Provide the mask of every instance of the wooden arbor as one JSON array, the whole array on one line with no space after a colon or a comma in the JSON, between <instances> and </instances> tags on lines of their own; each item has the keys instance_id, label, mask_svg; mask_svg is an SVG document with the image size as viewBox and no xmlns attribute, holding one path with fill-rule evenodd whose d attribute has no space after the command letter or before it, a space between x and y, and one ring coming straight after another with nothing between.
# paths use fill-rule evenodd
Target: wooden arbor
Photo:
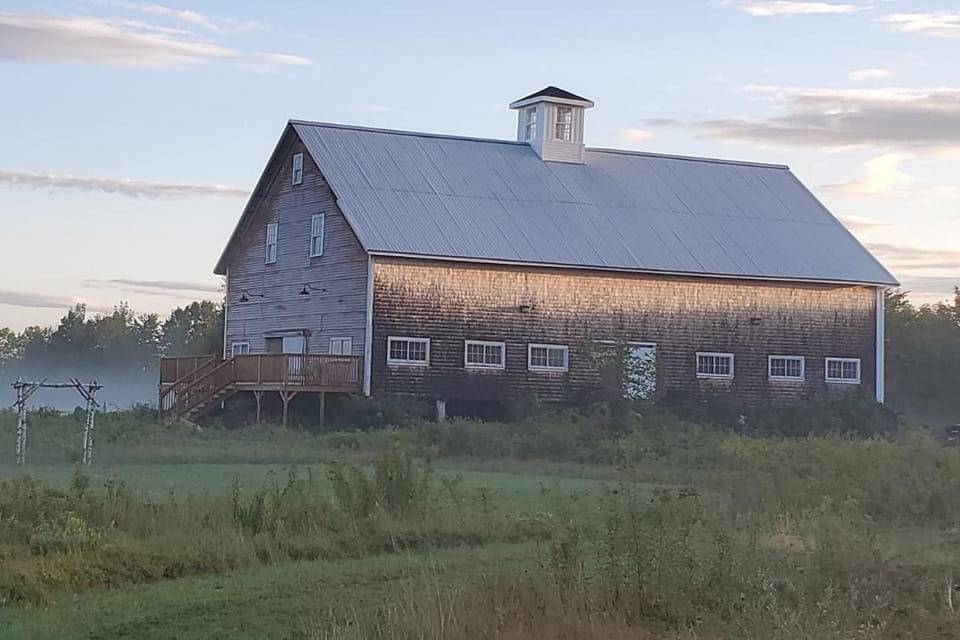
<instances>
[{"instance_id":1,"label":"wooden arbor","mask_svg":"<svg viewBox=\"0 0 960 640\"><path fill-rule=\"evenodd\" d=\"M18 465L25 465L26 459L27 433L28 429L27 414L27 401L34 392L41 388L74 388L79 392L86 402L86 412L82 444L82 463L89 466L92 462L93 436L95 415L98 404L95 398L96 392L104 388L95 381L84 383L77 379L73 379L65 383L52 383L45 380L38 382L19 380L12 384L17 394L16 406L17 412L16 447L16 460Z\"/></svg>"}]
</instances>

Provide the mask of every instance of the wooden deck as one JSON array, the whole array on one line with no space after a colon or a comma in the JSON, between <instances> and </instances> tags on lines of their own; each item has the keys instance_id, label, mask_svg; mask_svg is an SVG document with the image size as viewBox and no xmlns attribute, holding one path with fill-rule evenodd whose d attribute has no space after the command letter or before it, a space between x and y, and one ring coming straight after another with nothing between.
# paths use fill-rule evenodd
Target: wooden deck
<instances>
[{"instance_id":1,"label":"wooden deck","mask_svg":"<svg viewBox=\"0 0 960 640\"><path fill-rule=\"evenodd\" d=\"M158 406L160 415L179 418L196 416L228 396L239 391L250 391L256 394L259 415L260 393L266 391L280 392L285 411L290 399L298 393L360 393L362 380L362 357L319 354L253 354L220 360L215 356L200 356L185 358L161 358Z\"/></svg>"}]
</instances>

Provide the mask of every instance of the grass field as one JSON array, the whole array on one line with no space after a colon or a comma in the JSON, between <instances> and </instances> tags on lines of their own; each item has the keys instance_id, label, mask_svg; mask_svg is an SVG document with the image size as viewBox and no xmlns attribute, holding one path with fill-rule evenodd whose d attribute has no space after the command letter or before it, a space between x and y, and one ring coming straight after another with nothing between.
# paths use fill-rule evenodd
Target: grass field
<instances>
[{"instance_id":1,"label":"grass field","mask_svg":"<svg viewBox=\"0 0 960 640\"><path fill-rule=\"evenodd\" d=\"M93 468L80 474L71 462L75 419L51 414L35 419L30 466L0 465L0 638L448 638L471 637L667 638L774 637L790 638L959 637L960 622L947 595L960 580L960 453L911 432L883 442L825 438L766 440L724 434L684 423L642 424L612 432L589 420L559 416L520 425L461 423L388 432L315 434L263 426L230 432L156 423L148 415L103 415ZM11 415L0 413L0 439L12 440Z\"/></svg>"}]
</instances>

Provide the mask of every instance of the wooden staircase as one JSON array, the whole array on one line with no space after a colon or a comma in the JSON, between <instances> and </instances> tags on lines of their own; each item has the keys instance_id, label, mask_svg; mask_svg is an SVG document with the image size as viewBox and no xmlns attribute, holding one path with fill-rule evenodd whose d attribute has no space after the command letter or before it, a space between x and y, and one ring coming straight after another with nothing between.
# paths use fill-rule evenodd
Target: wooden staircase
<instances>
[{"instance_id":1,"label":"wooden staircase","mask_svg":"<svg viewBox=\"0 0 960 640\"><path fill-rule=\"evenodd\" d=\"M192 420L214 409L226 399L240 391L276 391L280 393L285 405L298 393L324 393L328 392L357 393L361 391L362 357L319 354L254 354L220 360L213 356L200 356L187 363L169 362L183 359L162 359L158 406L161 417Z\"/></svg>"}]
</instances>

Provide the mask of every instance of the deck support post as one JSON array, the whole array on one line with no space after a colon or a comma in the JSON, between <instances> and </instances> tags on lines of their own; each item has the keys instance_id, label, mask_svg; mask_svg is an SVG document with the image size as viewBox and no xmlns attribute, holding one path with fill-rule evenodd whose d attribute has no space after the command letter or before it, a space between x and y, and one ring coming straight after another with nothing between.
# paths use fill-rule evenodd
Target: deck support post
<instances>
[{"instance_id":1,"label":"deck support post","mask_svg":"<svg viewBox=\"0 0 960 640\"><path fill-rule=\"evenodd\" d=\"M255 397L256 403L256 423L260 425L261 419L261 409L262 391L256 390L252 392Z\"/></svg>"},{"instance_id":2,"label":"deck support post","mask_svg":"<svg viewBox=\"0 0 960 640\"><path fill-rule=\"evenodd\" d=\"M286 427L288 419L288 411L289 403L298 393L298 391L288 391L282 390L279 391L283 405L282 416L282 426Z\"/></svg>"},{"instance_id":3,"label":"deck support post","mask_svg":"<svg viewBox=\"0 0 960 640\"><path fill-rule=\"evenodd\" d=\"M320 392L319 397L319 426L323 429L325 422L325 414L326 396L326 392Z\"/></svg>"},{"instance_id":4,"label":"deck support post","mask_svg":"<svg viewBox=\"0 0 960 640\"><path fill-rule=\"evenodd\" d=\"M445 400L441 399L436 399L436 422L444 422L446 419L446 404Z\"/></svg>"}]
</instances>

